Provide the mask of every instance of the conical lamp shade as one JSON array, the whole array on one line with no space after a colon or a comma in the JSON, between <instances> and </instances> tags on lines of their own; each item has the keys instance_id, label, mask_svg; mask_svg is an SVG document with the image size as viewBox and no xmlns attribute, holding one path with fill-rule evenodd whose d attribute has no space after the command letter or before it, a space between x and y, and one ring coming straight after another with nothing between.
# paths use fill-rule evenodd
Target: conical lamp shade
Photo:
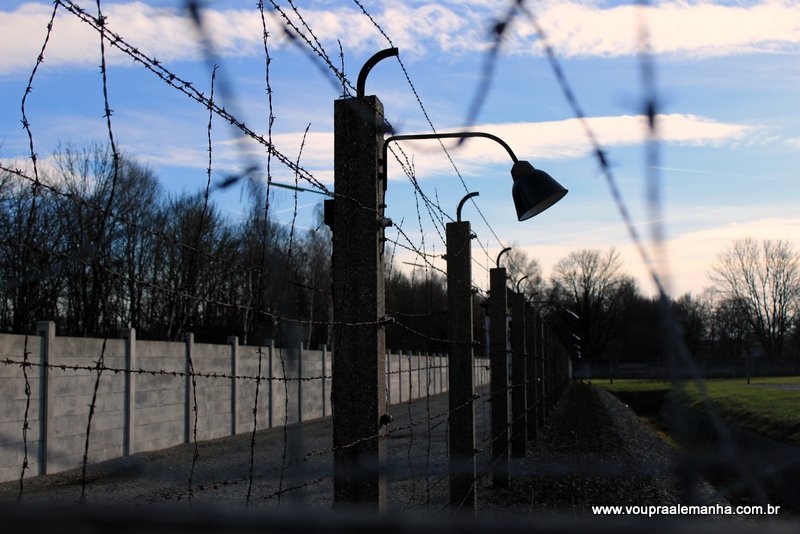
<instances>
[{"instance_id":1,"label":"conical lamp shade","mask_svg":"<svg viewBox=\"0 0 800 534\"><path fill-rule=\"evenodd\" d=\"M524 221L542 212L557 202L566 195L568 191L546 172L534 168L528 161L516 161L513 166L511 172L513 180L512 193L519 222Z\"/></svg>"}]
</instances>

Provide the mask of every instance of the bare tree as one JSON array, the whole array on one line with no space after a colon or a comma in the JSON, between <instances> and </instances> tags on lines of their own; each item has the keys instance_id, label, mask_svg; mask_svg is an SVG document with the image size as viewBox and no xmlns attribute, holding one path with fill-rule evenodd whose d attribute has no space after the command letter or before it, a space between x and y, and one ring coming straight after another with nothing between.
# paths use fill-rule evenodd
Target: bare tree
<instances>
[{"instance_id":1,"label":"bare tree","mask_svg":"<svg viewBox=\"0 0 800 534\"><path fill-rule=\"evenodd\" d=\"M679 321L685 342L693 358L697 358L703 343L708 337L709 326L711 314L711 310L704 299L700 298L693 298L690 293L686 293L678 299L672 303L673 309Z\"/></svg>"},{"instance_id":2,"label":"bare tree","mask_svg":"<svg viewBox=\"0 0 800 534\"><path fill-rule=\"evenodd\" d=\"M522 292L528 299L539 300L543 300L545 291L542 267L537 259L529 257L525 250L517 247L512 247L507 254L507 260L503 262L506 266L510 278L515 285L522 280L519 287Z\"/></svg>"},{"instance_id":3,"label":"bare tree","mask_svg":"<svg viewBox=\"0 0 800 534\"><path fill-rule=\"evenodd\" d=\"M800 303L800 257L788 242L781 240L765 240L760 242L751 238L735 241L731 247L720 254L711 276L717 287L731 299L743 307L754 336L763 346L768 356L780 358L783 354L785 341L797 316Z\"/></svg>"},{"instance_id":4,"label":"bare tree","mask_svg":"<svg viewBox=\"0 0 800 534\"><path fill-rule=\"evenodd\" d=\"M619 321L626 297L636 293L636 287L632 279L621 271L622 266L619 253L612 247L606 252L594 249L585 249L572 252L556 264L552 277L553 299L577 313L583 354L589 359L601 357L607 346Z\"/></svg>"}]
</instances>

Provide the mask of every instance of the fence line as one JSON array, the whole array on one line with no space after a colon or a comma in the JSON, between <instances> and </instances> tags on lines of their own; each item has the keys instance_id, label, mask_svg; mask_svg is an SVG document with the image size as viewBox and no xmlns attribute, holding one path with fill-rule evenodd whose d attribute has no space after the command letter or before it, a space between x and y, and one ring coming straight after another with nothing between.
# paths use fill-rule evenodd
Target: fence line
<instances>
[{"instance_id":1,"label":"fence line","mask_svg":"<svg viewBox=\"0 0 800 534\"><path fill-rule=\"evenodd\" d=\"M0 414L0 481L16 480L28 454L33 459L25 476L49 474L81 466L84 452L91 463L132 454L253 431L254 420L247 415L256 410L258 428L270 428L329 416L332 360L330 349L276 348L270 340L264 344L264 375L257 371L260 347L240 346L236 337L229 338L229 345L195 344L191 335L183 342L137 341L135 329L127 330L120 339L56 337L54 322L39 322L36 336L0 334L0 389L4 401ZM447 356L389 352L386 356L386 376L390 405L447 392ZM258 380L283 382L286 388L268 388L260 404L254 402ZM86 418L93 406L92 441L85 452ZM476 362L475 383L486 383L485 363ZM94 361L105 343L102 365ZM187 370L187 360L191 354L193 370ZM430 381L430 390L420 386Z\"/></svg>"}]
</instances>

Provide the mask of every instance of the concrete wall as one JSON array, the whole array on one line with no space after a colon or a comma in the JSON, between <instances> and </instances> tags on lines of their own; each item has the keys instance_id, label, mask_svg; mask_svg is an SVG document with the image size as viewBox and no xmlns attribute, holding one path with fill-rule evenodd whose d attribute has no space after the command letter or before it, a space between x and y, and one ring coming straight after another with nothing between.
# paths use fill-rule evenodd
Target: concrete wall
<instances>
[{"instance_id":1,"label":"concrete wall","mask_svg":"<svg viewBox=\"0 0 800 534\"><path fill-rule=\"evenodd\" d=\"M28 476L57 472L82 466L90 407L97 384L97 392L89 437L88 461L92 463L139 452L156 450L194 441L212 439L253 430L254 421L253 408L257 405L256 423L259 429L330 416L332 357L330 350L278 349L267 343L262 347L239 346L236 338L231 338L228 345L196 344L190 333L184 342L139 341L132 329L121 339L100 339L56 337L54 323L38 323L36 336L0 334L0 482L20 478L27 440ZM447 355L387 353L387 393L391 405L447 391ZM475 360L475 388L488 383L487 360ZM96 365L102 354L105 367L98 380ZM22 439L27 405L27 439ZM190 359L194 372L194 384L190 372ZM22 367L26 352L29 365ZM197 407L195 429L195 394Z\"/></svg>"}]
</instances>

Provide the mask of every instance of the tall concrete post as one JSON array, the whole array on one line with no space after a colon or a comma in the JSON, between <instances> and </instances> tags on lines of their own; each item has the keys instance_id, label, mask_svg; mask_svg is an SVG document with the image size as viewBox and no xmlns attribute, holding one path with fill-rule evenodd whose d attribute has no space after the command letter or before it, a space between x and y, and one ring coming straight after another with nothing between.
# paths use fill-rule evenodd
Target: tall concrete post
<instances>
[{"instance_id":1,"label":"tall concrete post","mask_svg":"<svg viewBox=\"0 0 800 534\"><path fill-rule=\"evenodd\" d=\"M544 379L545 390L544 391L544 413L545 417L549 417L551 409L551 403L553 384L553 370L552 359L553 355L552 344L552 331L549 325L544 325L543 333Z\"/></svg>"},{"instance_id":2,"label":"tall concrete post","mask_svg":"<svg viewBox=\"0 0 800 534\"><path fill-rule=\"evenodd\" d=\"M512 384L511 455L516 458L524 458L526 454L527 432L527 403L526 380L525 333L525 303L523 293L514 293L512 305L512 321L511 325L512 349Z\"/></svg>"},{"instance_id":3,"label":"tall concrete post","mask_svg":"<svg viewBox=\"0 0 800 534\"><path fill-rule=\"evenodd\" d=\"M337 99L334 105L334 178L335 200L326 206L327 218L333 231L333 335L334 339L332 401L334 458L334 505L357 505L383 511L386 506L386 483L383 471L386 453L385 439L365 439L385 433L381 420L386 408L385 351L384 317L385 313L383 215L385 185L380 177L380 161L384 132L383 105L376 96Z\"/></svg>"},{"instance_id":4,"label":"tall concrete post","mask_svg":"<svg viewBox=\"0 0 800 534\"><path fill-rule=\"evenodd\" d=\"M537 358L536 337L535 311L530 305L526 305L525 323L526 325L526 371L527 421L527 433L529 439L536 439L538 434L538 427L536 411L537 410L536 401L537 375L536 356Z\"/></svg>"},{"instance_id":5,"label":"tall concrete post","mask_svg":"<svg viewBox=\"0 0 800 534\"><path fill-rule=\"evenodd\" d=\"M474 406L473 402L474 388L473 376L474 358L472 344L473 340L471 231L469 222L453 222L447 224L447 278L450 348L448 377L449 389L450 503L452 509L475 513L476 507L475 481L477 472L475 453Z\"/></svg>"},{"instance_id":6,"label":"tall concrete post","mask_svg":"<svg viewBox=\"0 0 800 534\"><path fill-rule=\"evenodd\" d=\"M544 321L538 312L536 318L536 323L537 338L536 342L537 348L537 390L536 394L537 412L537 422L540 429L544 427L545 421L545 395L546 391L545 352L545 330Z\"/></svg>"},{"instance_id":7,"label":"tall concrete post","mask_svg":"<svg viewBox=\"0 0 800 534\"><path fill-rule=\"evenodd\" d=\"M505 268L492 268L490 272L490 346L491 368L491 399L492 477L493 487L505 487L509 485L508 409L508 384L507 309L506 281L507 277Z\"/></svg>"}]
</instances>

